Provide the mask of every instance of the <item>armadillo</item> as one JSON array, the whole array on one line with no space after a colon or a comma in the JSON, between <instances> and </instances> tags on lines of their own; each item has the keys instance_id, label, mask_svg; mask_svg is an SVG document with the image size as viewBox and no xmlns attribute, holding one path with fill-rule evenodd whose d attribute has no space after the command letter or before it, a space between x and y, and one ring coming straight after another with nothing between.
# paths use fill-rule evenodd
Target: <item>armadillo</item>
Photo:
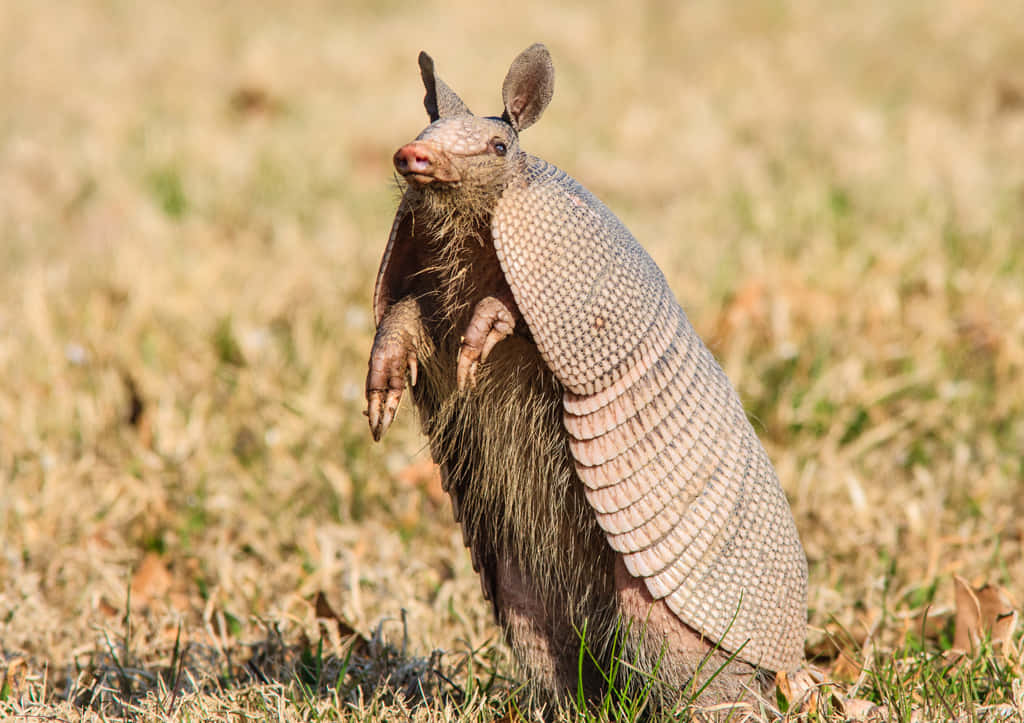
<instances>
[{"instance_id":1,"label":"armadillo","mask_svg":"<svg viewBox=\"0 0 1024 723\"><path fill-rule=\"evenodd\" d=\"M540 117L553 96L553 65L546 47L536 43L515 58L501 88L505 108L500 116L477 117L439 76L426 52L418 56L430 124L392 158L405 185L377 277L373 303L377 327L366 384L370 428L375 441L389 428L408 384L485 595L533 689L546 700L560 701L581 691L596 700L612 685L636 685L656 678L661 696L701 690L701 702L720 703L770 691L773 671L792 671L802 664L806 620L807 564L790 508L771 463L724 372L698 336L654 261L610 210L570 175L519 148L519 134Z\"/></svg>"}]
</instances>

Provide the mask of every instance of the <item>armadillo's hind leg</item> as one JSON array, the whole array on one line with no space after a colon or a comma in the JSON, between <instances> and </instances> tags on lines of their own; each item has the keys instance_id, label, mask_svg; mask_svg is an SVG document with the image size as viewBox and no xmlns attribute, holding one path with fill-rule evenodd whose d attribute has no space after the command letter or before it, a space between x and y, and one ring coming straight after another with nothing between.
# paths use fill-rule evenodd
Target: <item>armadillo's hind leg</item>
<instances>
[{"instance_id":1,"label":"armadillo's hind leg","mask_svg":"<svg viewBox=\"0 0 1024 723\"><path fill-rule=\"evenodd\" d=\"M369 360L369 367L366 382L367 413L371 432L375 440L379 440L393 421L406 385L406 374L407 370L412 386L416 385L418 370L416 343L423 333L419 305L415 299L407 298L394 304L390 307L378 326Z\"/></svg>"},{"instance_id":2,"label":"armadillo's hind leg","mask_svg":"<svg viewBox=\"0 0 1024 723\"><path fill-rule=\"evenodd\" d=\"M579 632L567 617L543 601L536 584L510 555L497 560L495 568L495 607L501 624L530 685L530 694L536 696L535 703L565 701L566 694L573 695L581 688L587 700L596 700L601 690L601 678L599 672L588 659L580 660L580 644Z\"/></svg>"},{"instance_id":3,"label":"armadillo's hind leg","mask_svg":"<svg viewBox=\"0 0 1024 723\"><path fill-rule=\"evenodd\" d=\"M482 299L474 309L472 317L463 335L457 366L457 381L459 390L474 386L476 381L476 374L479 364L485 361L493 348L498 342L512 334L520 314L510 293L499 297L489 296Z\"/></svg>"}]
</instances>

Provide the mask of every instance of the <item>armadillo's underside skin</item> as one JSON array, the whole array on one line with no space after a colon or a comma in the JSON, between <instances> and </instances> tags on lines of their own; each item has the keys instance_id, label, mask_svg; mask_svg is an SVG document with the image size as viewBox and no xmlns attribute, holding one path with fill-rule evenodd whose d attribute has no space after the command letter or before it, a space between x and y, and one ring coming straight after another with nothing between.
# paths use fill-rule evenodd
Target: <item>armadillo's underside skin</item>
<instances>
[{"instance_id":1,"label":"armadillo's underside skin","mask_svg":"<svg viewBox=\"0 0 1024 723\"><path fill-rule=\"evenodd\" d=\"M656 265L611 212L570 177L541 160L524 154L524 179L505 189L494 213L466 239L439 240L417 212L416 190L406 192L382 264L375 301L379 331L370 365L414 351L419 363L414 398L485 590L519 658L537 688L556 697L576 694L581 634L605 671L617 656L646 672L656 672L666 691L681 692L725 666L705 692L705 701L720 702L743 697L747 687L760 692L769 672L800 666L806 619L806 562L784 493L731 385L688 321ZM476 303L487 296L510 299L523 319L479 369L475 388L459 391L455 374L462 336L473 322ZM605 687L600 675L588 664L582 680L588 696L597 697Z\"/></svg>"}]
</instances>

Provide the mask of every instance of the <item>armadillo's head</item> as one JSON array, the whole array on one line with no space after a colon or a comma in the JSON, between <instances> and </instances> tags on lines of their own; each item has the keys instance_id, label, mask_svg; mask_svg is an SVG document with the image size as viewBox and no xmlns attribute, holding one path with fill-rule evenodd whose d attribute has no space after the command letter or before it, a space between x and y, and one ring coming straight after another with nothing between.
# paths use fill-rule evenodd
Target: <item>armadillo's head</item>
<instances>
[{"instance_id":1,"label":"armadillo's head","mask_svg":"<svg viewBox=\"0 0 1024 723\"><path fill-rule=\"evenodd\" d=\"M394 167L410 184L423 187L430 185L456 187L464 184L475 187L504 187L513 170L519 150L517 134L511 125L498 118L480 118L467 113L440 119L429 126L412 142L401 147L394 155Z\"/></svg>"},{"instance_id":2,"label":"armadillo's head","mask_svg":"<svg viewBox=\"0 0 1024 723\"><path fill-rule=\"evenodd\" d=\"M474 115L457 95L435 74L433 60L425 53L420 54L419 63L426 92L424 103L432 123L412 142L400 147L393 157L395 168L412 187L427 193L438 192L476 198L488 197L496 198L520 170L523 160L517 134L538 119L551 98L553 89L553 68L549 53L543 45L535 44L519 55L513 63L503 84L504 112L501 117L479 117Z\"/></svg>"}]
</instances>

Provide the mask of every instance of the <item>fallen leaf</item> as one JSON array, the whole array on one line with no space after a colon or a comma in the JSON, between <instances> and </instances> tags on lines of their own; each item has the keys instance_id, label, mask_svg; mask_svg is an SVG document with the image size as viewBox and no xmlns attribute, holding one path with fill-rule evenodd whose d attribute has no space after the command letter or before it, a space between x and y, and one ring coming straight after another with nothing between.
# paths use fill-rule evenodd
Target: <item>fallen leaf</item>
<instances>
[{"instance_id":1,"label":"fallen leaf","mask_svg":"<svg viewBox=\"0 0 1024 723\"><path fill-rule=\"evenodd\" d=\"M987 584L979 588L973 588L966 580L959 576L954 576L956 608L955 629L953 649L972 655L976 654L984 640L989 639L994 649L999 649L1011 642L1018 620L1018 613L1014 602L1005 589L999 586Z\"/></svg>"},{"instance_id":2,"label":"fallen leaf","mask_svg":"<svg viewBox=\"0 0 1024 723\"><path fill-rule=\"evenodd\" d=\"M339 616L330 605L323 591L318 591L313 602L316 618L333 622L335 626L339 638L351 638L355 640L359 650L364 649L368 644L367 639L353 627Z\"/></svg>"},{"instance_id":3,"label":"fallen leaf","mask_svg":"<svg viewBox=\"0 0 1024 723\"><path fill-rule=\"evenodd\" d=\"M250 115L272 113L281 110L282 103L267 88L251 83L239 86L230 94L228 102L231 109L240 115Z\"/></svg>"},{"instance_id":4,"label":"fallen leaf","mask_svg":"<svg viewBox=\"0 0 1024 723\"><path fill-rule=\"evenodd\" d=\"M768 301L763 283L755 280L749 282L734 292L724 305L715 323L712 338L726 340L734 336L739 329L746 327L756 328L759 332L763 332L766 326Z\"/></svg>"},{"instance_id":5,"label":"fallen leaf","mask_svg":"<svg viewBox=\"0 0 1024 723\"><path fill-rule=\"evenodd\" d=\"M821 686L828 682L824 674L819 670L808 665L805 665L799 669L791 673L780 671L776 674L776 684L780 692L789 704L789 713L805 714L818 709L819 700L819 690Z\"/></svg>"},{"instance_id":6,"label":"fallen leaf","mask_svg":"<svg viewBox=\"0 0 1024 723\"><path fill-rule=\"evenodd\" d=\"M119 613L116 607L111 604L105 597L101 597L97 606L100 612L107 617L116 617Z\"/></svg>"},{"instance_id":7,"label":"fallen leaf","mask_svg":"<svg viewBox=\"0 0 1024 723\"><path fill-rule=\"evenodd\" d=\"M998 323L981 309L972 313L966 314L956 320L956 331L965 347L971 354L979 356L991 356L999 352L1004 344L1004 340L1000 333L1000 328Z\"/></svg>"},{"instance_id":8,"label":"fallen leaf","mask_svg":"<svg viewBox=\"0 0 1024 723\"><path fill-rule=\"evenodd\" d=\"M888 708L876 704L870 701L856 698L846 699L842 701L842 712L846 720L851 721L879 722L891 720Z\"/></svg>"},{"instance_id":9,"label":"fallen leaf","mask_svg":"<svg viewBox=\"0 0 1024 723\"><path fill-rule=\"evenodd\" d=\"M163 559L156 552L148 552L134 574L130 586L131 601L133 606L142 607L148 606L154 599L163 597L170 589L173 579Z\"/></svg>"},{"instance_id":10,"label":"fallen leaf","mask_svg":"<svg viewBox=\"0 0 1024 723\"><path fill-rule=\"evenodd\" d=\"M831 678L852 683L861 674L861 666L858 662L859 654L866 640L869 622L850 630L832 620L820 629L816 629L809 634L805 650L806 658L825 669Z\"/></svg>"},{"instance_id":11,"label":"fallen leaf","mask_svg":"<svg viewBox=\"0 0 1024 723\"><path fill-rule=\"evenodd\" d=\"M398 473L398 479L403 483L409 486L419 487L431 501L437 504L442 504L447 497L442 485L439 467L429 457L423 457L407 466Z\"/></svg>"},{"instance_id":12,"label":"fallen leaf","mask_svg":"<svg viewBox=\"0 0 1024 723\"><path fill-rule=\"evenodd\" d=\"M735 337L750 336L778 344L787 340L789 328L797 325L823 326L833 314L834 305L824 293L813 287L795 280L763 279L752 279L735 290L725 301L711 328L707 330L709 337L724 345Z\"/></svg>"},{"instance_id":13,"label":"fallen leaf","mask_svg":"<svg viewBox=\"0 0 1024 723\"><path fill-rule=\"evenodd\" d=\"M829 671L829 675L834 679L849 682L853 682L857 680L861 674L863 669L862 665L858 662L850 652L842 650Z\"/></svg>"},{"instance_id":14,"label":"fallen leaf","mask_svg":"<svg viewBox=\"0 0 1024 723\"><path fill-rule=\"evenodd\" d=\"M89 535L88 542L104 549L112 549L114 546L110 539L110 528L105 524L101 524Z\"/></svg>"},{"instance_id":15,"label":"fallen leaf","mask_svg":"<svg viewBox=\"0 0 1024 723\"><path fill-rule=\"evenodd\" d=\"M999 81L995 89L995 108L997 113L1020 112L1024 109L1024 84L1020 83L1016 83L1011 79L1005 78Z\"/></svg>"},{"instance_id":16,"label":"fallen leaf","mask_svg":"<svg viewBox=\"0 0 1024 723\"><path fill-rule=\"evenodd\" d=\"M866 700L846 696L849 687L835 681L821 670L806 664L793 673L778 672L776 676L776 685L789 705L788 714L799 716L812 716L821 712L823 704L827 704L828 709L842 714L845 720L854 721L886 721L890 719L888 709ZM840 661L846 657L841 655Z\"/></svg>"},{"instance_id":17,"label":"fallen leaf","mask_svg":"<svg viewBox=\"0 0 1024 723\"><path fill-rule=\"evenodd\" d=\"M5 688L9 688L13 693L18 694L23 686L29 671L27 661L23 658L17 657L7 661L3 676L0 680L0 692Z\"/></svg>"},{"instance_id":18,"label":"fallen leaf","mask_svg":"<svg viewBox=\"0 0 1024 723\"><path fill-rule=\"evenodd\" d=\"M168 596L167 600L171 609L178 612L183 613L187 612L193 607L191 598L185 593L172 591ZM194 606L198 608L202 606L198 605Z\"/></svg>"},{"instance_id":19,"label":"fallen leaf","mask_svg":"<svg viewBox=\"0 0 1024 723\"><path fill-rule=\"evenodd\" d=\"M139 391L138 385L133 376L126 371L122 371L122 378L128 397L127 409L125 412L125 420L133 427L139 428L140 422L145 411L145 403Z\"/></svg>"}]
</instances>

